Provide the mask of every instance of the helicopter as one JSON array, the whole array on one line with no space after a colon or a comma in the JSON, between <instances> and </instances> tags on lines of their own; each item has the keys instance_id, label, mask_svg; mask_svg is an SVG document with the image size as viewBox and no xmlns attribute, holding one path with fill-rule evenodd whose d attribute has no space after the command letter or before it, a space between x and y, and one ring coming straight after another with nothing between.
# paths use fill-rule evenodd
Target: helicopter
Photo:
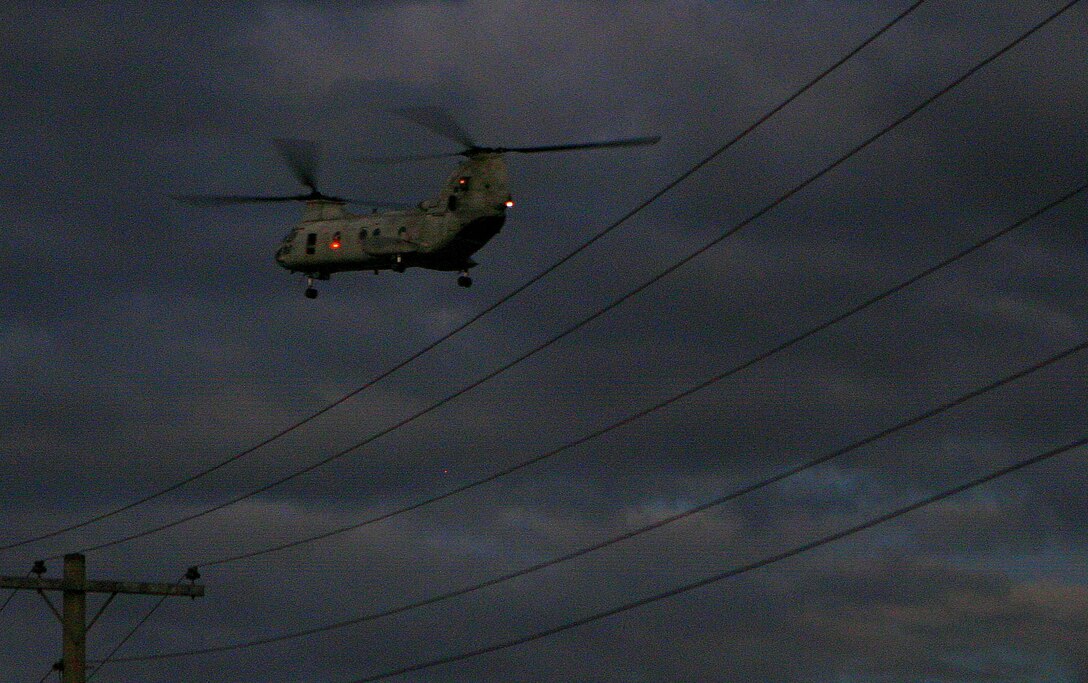
<instances>
[{"instance_id":1,"label":"helicopter","mask_svg":"<svg viewBox=\"0 0 1088 683\"><path fill-rule=\"evenodd\" d=\"M305 296L313 300L318 294L314 281L328 280L334 272L390 270L401 274L411 267L458 273L457 284L464 288L473 285L469 270L477 265L471 257L500 231L506 220L506 211L513 206L504 154L553 152L599 148L639 146L657 144L659 136L625 138L595 142L523 147L487 147L477 144L446 110L432 106L397 110L397 114L463 146L459 152L397 157L360 157L361 162L390 163L461 156L465 158L449 176L436 197L412 206L391 202L348 199L324 194L317 188L318 144L308 140L274 139L279 153L308 193L281 196L217 195L174 195L174 199L197 206L273 202L303 202L302 220L285 236L275 254L276 263L293 273L302 273L307 279ZM372 207L371 214L355 214L344 209L346 204L360 204Z\"/></svg>"}]
</instances>

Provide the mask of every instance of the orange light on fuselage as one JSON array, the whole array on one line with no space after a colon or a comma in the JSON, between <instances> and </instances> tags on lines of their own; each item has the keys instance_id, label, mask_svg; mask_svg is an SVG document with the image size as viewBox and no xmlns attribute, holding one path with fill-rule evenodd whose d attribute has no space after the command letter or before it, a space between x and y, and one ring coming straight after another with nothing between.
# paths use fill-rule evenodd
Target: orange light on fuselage
<instances>
[{"instance_id":1,"label":"orange light on fuselage","mask_svg":"<svg viewBox=\"0 0 1088 683\"><path fill-rule=\"evenodd\" d=\"M341 248L341 242L336 240L335 240L330 243L330 248L334 250Z\"/></svg>"},{"instance_id":2,"label":"orange light on fuselage","mask_svg":"<svg viewBox=\"0 0 1088 683\"><path fill-rule=\"evenodd\" d=\"M507 208L511 208L514 206L514 202L512 200L508 200L504 203Z\"/></svg>"}]
</instances>

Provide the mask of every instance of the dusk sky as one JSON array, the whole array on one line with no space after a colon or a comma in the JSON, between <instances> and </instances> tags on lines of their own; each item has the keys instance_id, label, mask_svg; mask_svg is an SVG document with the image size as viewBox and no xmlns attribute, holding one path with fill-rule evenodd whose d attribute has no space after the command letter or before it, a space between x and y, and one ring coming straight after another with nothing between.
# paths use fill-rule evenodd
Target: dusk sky
<instances>
[{"instance_id":1,"label":"dusk sky","mask_svg":"<svg viewBox=\"0 0 1088 683\"><path fill-rule=\"evenodd\" d=\"M205 471L319 411L430 345L562 259L713 153L912 5L911 0L437 1L386 2L0 3L0 191L5 227L0 233L0 575L24 577L38 558L59 578L63 554L86 550L89 579L171 582L198 564L206 597L166 599L92 680L102 682L348 683L531 635L760 561L1088 436L1088 349L1049 359L1088 340L1088 189L1088 93L1088 4L1079 2L819 179L793 190L1064 7L1069 0L928 0L778 114L569 261L420 358L287 435L173 491L98 522L82 524ZM388 678L395 681L1088 682L1088 449L1082 446L864 531L785 560L524 644ZM514 204L502 232L476 254L472 288L457 287L455 272L337 273L307 300L304 280L272 260L280 240L301 218L300 204L194 207L170 199L179 193L290 194L303 191L271 141L303 137L322 145L322 192L413 204L437 195L456 158L377 167L359 157L457 152L456 144L397 116L398 108L443 107L483 145L520 147L660 134L657 146L507 157ZM150 661L125 658L235 645L336 624L465 588L620 536L856 443L1040 363L1039 369L801 473L630 539L477 591L379 619L268 644ZM61 655L61 627L38 595L21 590L0 613L0 683L36 683ZM478 487L376 523L246 559L223 561L355 525L542 456L724 374L721 380L620 427ZM156 604L157 598L119 595L89 633L88 659L104 658ZM432 411L427 408L509 364L732 230L736 231L586 325ZM994 241L782 350L768 353L1013 225ZM235 503L225 504L340 453L341 457ZM195 519L127 541L121 539L196 515Z\"/></svg>"}]
</instances>

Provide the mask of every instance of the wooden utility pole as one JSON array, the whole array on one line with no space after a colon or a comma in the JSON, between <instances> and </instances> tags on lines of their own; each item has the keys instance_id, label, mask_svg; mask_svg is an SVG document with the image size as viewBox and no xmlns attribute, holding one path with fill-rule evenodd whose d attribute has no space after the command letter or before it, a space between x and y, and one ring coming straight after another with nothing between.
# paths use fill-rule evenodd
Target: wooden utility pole
<instances>
[{"instance_id":1,"label":"wooden utility pole","mask_svg":"<svg viewBox=\"0 0 1088 683\"><path fill-rule=\"evenodd\" d=\"M82 554L69 554L64 556L64 579L46 579L41 577L45 570L43 562L37 562L33 571L38 577L0 577L0 588L35 590L45 599L50 609L62 623L62 655L61 666L63 683L86 683L86 633L117 594L131 594L200 597L204 595L204 586L193 583L200 576L193 567L185 574L190 584L147 583L112 581L86 581L85 558ZM86 593L107 593L111 595L88 624L86 620ZM61 591L63 595L62 611L58 611L43 591Z\"/></svg>"}]
</instances>

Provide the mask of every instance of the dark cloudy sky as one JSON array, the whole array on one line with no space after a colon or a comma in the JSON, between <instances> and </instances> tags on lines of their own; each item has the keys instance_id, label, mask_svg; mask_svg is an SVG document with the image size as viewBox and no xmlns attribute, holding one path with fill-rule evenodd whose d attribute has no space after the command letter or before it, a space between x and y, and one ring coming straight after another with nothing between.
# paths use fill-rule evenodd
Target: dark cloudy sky
<instances>
[{"instance_id":1,"label":"dark cloudy sky","mask_svg":"<svg viewBox=\"0 0 1088 683\"><path fill-rule=\"evenodd\" d=\"M560 258L715 149L906 7L907 1L462 2L290 3L4 3L0 10L0 265L0 463L0 545L35 536L117 507L214 464L325 405L430 343ZM780 343L1032 212L1088 179L1088 6L1080 4L872 147L621 307L492 381L386 437L288 484L157 535L87 554L90 578L172 581L189 565L322 532L413 502L551 449L678 392ZM205 599L168 599L118 656L236 643L335 622L468 585L617 535L866 436L1083 341L1088 333L1088 197L1081 195L866 312L646 419L469 493L324 542L204 570ZM523 646L396 679L420 681L1088 681L1088 478L1082 449L799 558ZM75 551L194 513L319 460L397 422L526 351L734 226L1059 8L1065 0L932 0L760 130L546 279L409 367L284 439L203 480L98 525L0 553L0 574L24 575L35 559ZM1083 353L798 477L598 553L487 590L368 624L230 654L107 666L95 681L342 682L531 633L773 554L1084 435L1088 390ZM381 169L352 162L354 156L454 151L453 144L388 113L419 104L445 106L484 144L533 145L660 133L657 147L508 158L516 205L502 233L478 254L474 288L458 289L451 273L337 274L313 302L271 256L300 213L294 205L200 209L172 203L169 193L292 193L299 190L269 141L302 136L324 144L323 191L415 203L434 194L450 168L449 159ZM0 616L0 682L35 683L60 655L60 629L37 595L20 593ZM155 601L131 596L116 600L90 634L90 657L104 656Z\"/></svg>"}]
</instances>

